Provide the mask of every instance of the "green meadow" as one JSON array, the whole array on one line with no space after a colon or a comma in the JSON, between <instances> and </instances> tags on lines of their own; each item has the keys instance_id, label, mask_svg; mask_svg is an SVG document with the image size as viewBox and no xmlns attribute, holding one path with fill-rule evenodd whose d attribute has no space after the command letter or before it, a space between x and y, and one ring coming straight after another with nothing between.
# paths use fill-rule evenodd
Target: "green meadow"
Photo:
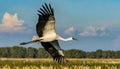
<instances>
[{"instance_id":1,"label":"green meadow","mask_svg":"<svg viewBox=\"0 0 120 69\"><path fill-rule=\"evenodd\" d=\"M63 63L59 64L51 59L38 59L26 58L20 59L22 58L1 58L0 61L0 69L120 69L120 59L67 59L70 61L66 63Z\"/></svg>"}]
</instances>

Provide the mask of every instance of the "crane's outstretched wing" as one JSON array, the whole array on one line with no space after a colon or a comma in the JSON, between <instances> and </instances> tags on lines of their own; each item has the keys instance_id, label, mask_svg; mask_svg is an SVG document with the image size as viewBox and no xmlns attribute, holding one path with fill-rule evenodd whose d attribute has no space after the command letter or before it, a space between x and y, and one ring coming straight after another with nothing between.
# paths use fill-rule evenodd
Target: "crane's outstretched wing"
<instances>
[{"instance_id":1,"label":"crane's outstretched wing","mask_svg":"<svg viewBox=\"0 0 120 69\"><path fill-rule=\"evenodd\" d=\"M69 60L66 60L62 50L61 49L57 40L50 42L41 42L42 45L45 49L53 58L53 60L57 61L58 63L67 62Z\"/></svg>"},{"instance_id":2,"label":"crane's outstretched wing","mask_svg":"<svg viewBox=\"0 0 120 69\"><path fill-rule=\"evenodd\" d=\"M45 35L51 33L49 32L55 33L55 24L54 11L50 4L48 5L45 3L46 4L42 5L42 9L41 7L39 11L38 9L39 15L38 13L39 17L38 22L36 26L36 30L39 37L41 37Z\"/></svg>"},{"instance_id":3,"label":"crane's outstretched wing","mask_svg":"<svg viewBox=\"0 0 120 69\"><path fill-rule=\"evenodd\" d=\"M41 37L48 34L53 33L55 33L55 22L54 11L50 4L48 5L45 3L46 4L42 5L42 9L41 7L39 11L38 9L39 15L38 13L39 17L38 22L36 26L36 30L39 37ZM50 42L41 42L42 45L45 49L53 58L55 60L59 63L63 61L68 61L66 60L65 59L63 52L60 47L57 40Z\"/></svg>"},{"instance_id":4,"label":"crane's outstretched wing","mask_svg":"<svg viewBox=\"0 0 120 69\"><path fill-rule=\"evenodd\" d=\"M42 9L41 7L39 11L38 9L39 15L38 13L39 17L38 22L36 26L36 31L39 37L41 37L47 34L54 33L55 33L55 24L54 11L50 4L48 5L45 3L46 4L42 5ZM30 43L36 42L39 40L35 40L35 41L24 42L20 43L20 45L24 45Z\"/></svg>"}]
</instances>

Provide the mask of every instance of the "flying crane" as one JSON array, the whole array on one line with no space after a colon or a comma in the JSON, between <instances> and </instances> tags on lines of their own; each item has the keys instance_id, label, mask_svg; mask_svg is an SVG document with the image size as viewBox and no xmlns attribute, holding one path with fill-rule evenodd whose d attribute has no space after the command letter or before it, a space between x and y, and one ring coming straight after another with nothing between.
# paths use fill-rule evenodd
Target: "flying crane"
<instances>
[{"instance_id":1,"label":"flying crane","mask_svg":"<svg viewBox=\"0 0 120 69\"><path fill-rule=\"evenodd\" d=\"M42 9L41 7L39 11L38 9L39 15L38 13L39 18L38 19L38 23L36 25L36 31L38 35L39 36L33 36L32 41L27 42L23 42L19 44L22 45L23 45L36 42L41 42L41 44L44 48L53 58L55 60L59 63L63 62L61 61L66 62L67 60L66 61L65 56L61 48L60 47L59 42L58 44L58 40L67 41L76 40L78 40L72 37L67 38L65 39L58 35L55 30L55 22L54 11L50 4L46 4L46 2L43 6L42 4Z\"/></svg>"}]
</instances>

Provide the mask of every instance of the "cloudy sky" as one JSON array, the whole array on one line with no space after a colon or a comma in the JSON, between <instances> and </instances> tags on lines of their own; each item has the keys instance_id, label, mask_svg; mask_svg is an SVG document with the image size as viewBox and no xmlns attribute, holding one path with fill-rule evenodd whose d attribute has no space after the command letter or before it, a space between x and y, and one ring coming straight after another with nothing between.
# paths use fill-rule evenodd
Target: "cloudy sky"
<instances>
[{"instance_id":1,"label":"cloudy sky","mask_svg":"<svg viewBox=\"0 0 120 69\"><path fill-rule=\"evenodd\" d=\"M56 23L56 27L57 33L65 38L72 36L78 39L78 41L72 41L66 42L60 41L61 48L64 49L70 49L74 48L75 49L79 49L87 51L93 51L98 49L109 50L119 50L120 48L120 1L118 0L35 0L37 1L29 0L0 0L0 47L13 46L18 46L20 42L26 41L30 41L33 35L37 35L35 29L36 24L38 19L37 11L41 6L41 5L45 3L43 2L50 3L54 9L55 13ZM39 44L35 43L27 45L23 46L25 47L34 47L38 48L39 47L43 47Z\"/></svg>"}]
</instances>

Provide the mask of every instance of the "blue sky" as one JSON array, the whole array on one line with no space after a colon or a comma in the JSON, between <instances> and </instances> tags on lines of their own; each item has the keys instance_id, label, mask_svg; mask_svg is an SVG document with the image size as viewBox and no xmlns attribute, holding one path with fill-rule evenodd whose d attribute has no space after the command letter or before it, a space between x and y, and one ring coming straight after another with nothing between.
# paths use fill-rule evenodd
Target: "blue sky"
<instances>
[{"instance_id":1,"label":"blue sky","mask_svg":"<svg viewBox=\"0 0 120 69\"><path fill-rule=\"evenodd\" d=\"M65 38L72 36L78 39L78 41L72 41L66 42L60 41L61 48L64 49L70 49L74 48L75 49L79 49L87 51L93 51L98 49L109 50L119 50L120 48L120 18L120 1L118 0L56 0L35 0L37 1L29 0L0 0L0 11L1 9L0 16L0 47L12 46L19 45L20 42L26 41L30 41L33 35L37 35L35 29L36 24L38 19L37 11L41 6L41 5L45 3L43 2L50 3L54 9L55 13L56 23L56 29L57 33ZM23 46L26 47L34 47L38 48L39 47L43 47L39 44L35 43L31 44L30 44Z\"/></svg>"}]
</instances>

